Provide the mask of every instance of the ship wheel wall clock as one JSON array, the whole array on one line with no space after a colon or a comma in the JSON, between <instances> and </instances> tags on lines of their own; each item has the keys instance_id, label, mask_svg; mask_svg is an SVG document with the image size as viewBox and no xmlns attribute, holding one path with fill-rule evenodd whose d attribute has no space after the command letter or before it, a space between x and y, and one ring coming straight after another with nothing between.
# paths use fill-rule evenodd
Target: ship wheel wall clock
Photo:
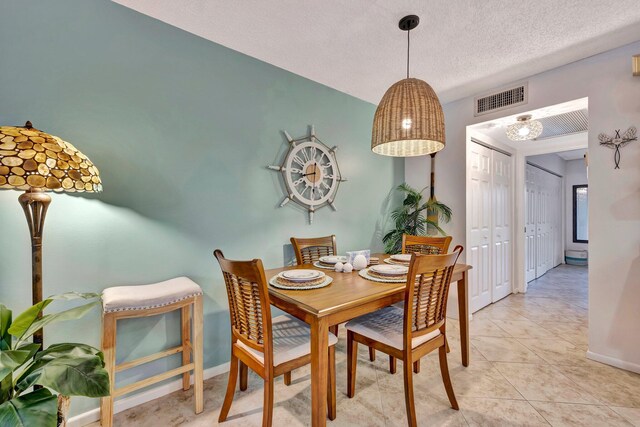
<instances>
[{"instance_id":1,"label":"ship wheel wall clock","mask_svg":"<svg viewBox=\"0 0 640 427\"><path fill-rule=\"evenodd\" d=\"M281 172L283 177L287 194L280 204L281 208L291 201L307 209L309 216L309 224L313 223L314 212L327 205L336 211L335 199L340 183L346 181L342 176L339 169L336 154L337 146L330 148L316 137L314 127L310 126L310 135L294 139L284 130L284 134L288 141L289 147L281 165L268 165L269 169Z\"/></svg>"}]
</instances>

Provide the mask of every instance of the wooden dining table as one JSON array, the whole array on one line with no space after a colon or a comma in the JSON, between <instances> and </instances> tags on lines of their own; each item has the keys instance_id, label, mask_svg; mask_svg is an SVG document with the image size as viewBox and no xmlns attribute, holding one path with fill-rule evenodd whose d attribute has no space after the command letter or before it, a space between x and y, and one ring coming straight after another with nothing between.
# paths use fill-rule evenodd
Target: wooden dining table
<instances>
[{"instance_id":1,"label":"wooden dining table","mask_svg":"<svg viewBox=\"0 0 640 427\"><path fill-rule=\"evenodd\" d=\"M328 391L328 331L330 327L404 300L405 283L388 283L374 282L361 277L357 271L349 273L341 273L326 269L320 269L333 278L333 282L327 287L309 290L284 290L269 286L269 293L271 304L310 325L311 335L311 377L312 427L325 426L327 415L326 410L327 392L336 392L334 386ZM469 320L467 278L467 273L471 266L463 264L456 264L451 281L457 283L459 316L461 340L462 364L467 367L469 363ZM285 270L298 269L317 269L312 264L266 270L265 274L268 279ZM381 262L389 256L384 254L374 254Z\"/></svg>"}]
</instances>

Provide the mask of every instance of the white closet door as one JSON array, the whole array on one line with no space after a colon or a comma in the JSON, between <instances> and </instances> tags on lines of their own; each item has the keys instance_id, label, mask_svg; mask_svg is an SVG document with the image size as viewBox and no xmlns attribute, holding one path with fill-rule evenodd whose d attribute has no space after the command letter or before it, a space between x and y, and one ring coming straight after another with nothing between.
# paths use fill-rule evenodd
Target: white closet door
<instances>
[{"instance_id":1,"label":"white closet door","mask_svg":"<svg viewBox=\"0 0 640 427\"><path fill-rule=\"evenodd\" d=\"M490 252L491 228L491 205L492 201L491 192L491 156L492 150L472 142L469 149L469 189L471 200L471 211L466 214L470 216L470 227L467 245L468 249L467 262L474 267L469 271L470 300L470 310L474 312L491 303L491 256Z\"/></svg>"},{"instance_id":2,"label":"white closet door","mask_svg":"<svg viewBox=\"0 0 640 427\"><path fill-rule=\"evenodd\" d=\"M511 186L512 176L511 157L499 152L493 151L493 180L492 193L493 201L492 205L493 227L493 249L492 253L493 275L493 282L492 303L497 301L512 293L511 269L512 265L511 219L512 215L512 193Z\"/></svg>"},{"instance_id":3,"label":"white closet door","mask_svg":"<svg viewBox=\"0 0 640 427\"><path fill-rule=\"evenodd\" d=\"M525 255L526 281L528 282L536 278L536 220L537 194L535 180L535 169L531 166L527 164L525 174L525 225Z\"/></svg>"},{"instance_id":4,"label":"white closet door","mask_svg":"<svg viewBox=\"0 0 640 427\"><path fill-rule=\"evenodd\" d=\"M562 262L562 208L563 204L562 187L562 178L530 165L526 165L526 225L525 229L526 239L525 249L526 267L526 280L530 281L541 276Z\"/></svg>"}]
</instances>

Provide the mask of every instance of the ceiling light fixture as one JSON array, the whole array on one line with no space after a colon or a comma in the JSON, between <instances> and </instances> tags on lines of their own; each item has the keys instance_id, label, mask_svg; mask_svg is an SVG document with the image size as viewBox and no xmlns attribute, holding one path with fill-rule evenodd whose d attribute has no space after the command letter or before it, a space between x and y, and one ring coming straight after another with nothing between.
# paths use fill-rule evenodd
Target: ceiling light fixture
<instances>
[{"instance_id":1,"label":"ceiling light fixture","mask_svg":"<svg viewBox=\"0 0 640 427\"><path fill-rule=\"evenodd\" d=\"M409 63L410 31L419 25L419 17L415 15L409 15L399 20L399 28L407 33L407 78L399 81L391 86L385 93L376 110L373 123L371 147L373 152L382 155L398 157L408 157L425 155L435 153L445 148L445 133L444 116L441 104L435 92L427 82L414 78L409 78Z\"/></svg>"},{"instance_id":2,"label":"ceiling light fixture","mask_svg":"<svg viewBox=\"0 0 640 427\"><path fill-rule=\"evenodd\" d=\"M523 115L517 117L517 122L508 126L507 129L506 134L509 139L513 141L523 141L535 139L543 132L543 126L539 121L531 119L532 115Z\"/></svg>"}]
</instances>

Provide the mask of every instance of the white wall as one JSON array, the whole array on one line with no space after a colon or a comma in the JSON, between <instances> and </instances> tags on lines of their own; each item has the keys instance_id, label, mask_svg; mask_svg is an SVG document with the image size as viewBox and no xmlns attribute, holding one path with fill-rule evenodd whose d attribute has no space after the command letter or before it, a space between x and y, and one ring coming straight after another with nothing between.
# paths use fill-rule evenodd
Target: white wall
<instances>
[{"instance_id":1,"label":"white wall","mask_svg":"<svg viewBox=\"0 0 640 427\"><path fill-rule=\"evenodd\" d=\"M561 176L565 176L565 165L566 161L556 154L552 153L550 154L546 154L531 156L527 156L526 159L527 162L543 168L556 174Z\"/></svg>"},{"instance_id":2,"label":"white wall","mask_svg":"<svg viewBox=\"0 0 640 427\"><path fill-rule=\"evenodd\" d=\"M640 41L629 45L529 77L529 104L477 118L473 116L473 96L444 105L447 146L437 157L436 196L453 208L454 218L445 228L458 244L465 244L465 180L466 126L501 117L585 97L589 98L590 203L589 212L590 221L589 318L589 355L593 358L640 372L640 337L637 333L640 317L637 305L640 300L640 165L640 143L633 143L624 148L620 170L614 170L611 150L599 146L597 135L634 125L640 128L640 78L631 76L631 56L640 53ZM405 179L412 185L423 186L428 182L429 166L428 157L406 159Z\"/></svg>"},{"instance_id":3,"label":"white wall","mask_svg":"<svg viewBox=\"0 0 640 427\"><path fill-rule=\"evenodd\" d=\"M566 161L565 166L565 208L566 216L565 235L566 249L575 250L588 250L588 244L584 243L573 243L573 186L587 184L587 169L583 160L581 159Z\"/></svg>"}]
</instances>

